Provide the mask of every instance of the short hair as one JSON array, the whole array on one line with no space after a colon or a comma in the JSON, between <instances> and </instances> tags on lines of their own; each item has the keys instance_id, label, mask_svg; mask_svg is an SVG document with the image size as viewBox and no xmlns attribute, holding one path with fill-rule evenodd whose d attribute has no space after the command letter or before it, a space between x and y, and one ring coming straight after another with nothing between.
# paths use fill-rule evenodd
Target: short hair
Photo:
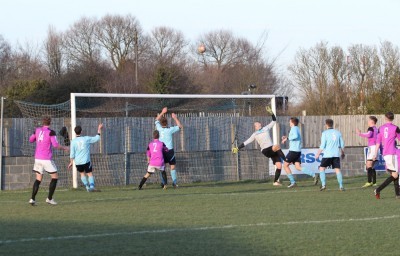
<instances>
[{"instance_id":1,"label":"short hair","mask_svg":"<svg viewBox=\"0 0 400 256\"><path fill-rule=\"evenodd\" d=\"M325 122L326 125L331 128L333 127L334 121L331 119L326 119Z\"/></svg>"},{"instance_id":2,"label":"short hair","mask_svg":"<svg viewBox=\"0 0 400 256\"><path fill-rule=\"evenodd\" d=\"M154 130L153 133L153 138L155 139L159 139L159 137L160 135L158 130Z\"/></svg>"},{"instance_id":3,"label":"short hair","mask_svg":"<svg viewBox=\"0 0 400 256\"><path fill-rule=\"evenodd\" d=\"M377 118L374 116L369 116L370 121L371 119L376 125L377 121Z\"/></svg>"},{"instance_id":4,"label":"short hair","mask_svg":"<svg viewBox=\"0 0 400 256\"><path fill-rule=\"evenodd\" d=\"M293 124L293 125L298 126L299 122L299 119L296 117L291 117L290 120Z\"/></svg>"},{"instance_id":5,"label":"short hair","mask_svg":"<svg viewBox=\"0 0 400 256\"><path fill-rule=\"evenodd\" d=\"M395 120L394 119L394 115L393 112L387 112L385 115L385 117L391 121Z\"/></svg>"},{"instance_id":6,"label":"short hair","mask_svg":"<svg viewBox=\"0 0 400 256\"><path fill-rule=\"evenodd\" d=\"M49 126L51 123L51 118L47 116L45 116L44 118L43 116L42 123L44 126Z\"/></svg>"},{"instance_id":7,"label":"short hair","mask_svg":"<svg viewBox=\"0 0 400 256\"><path fill-rule=\"evenodd\" d=\"M160 124L163 126L167 126L168 125L168 121L166 117L162 116L160 119Z\"/></svg>"},{"instance_id":8,"label":"short hair","mask_svg":"<svg viewBox=\"0 0 400 256\"><path fill-rule=\"evenodd\" d=\"M74 129L75 133L78 135L80 135L82 131L82 127L80 126L76 126Z\"/></svg>"}]
</instances>

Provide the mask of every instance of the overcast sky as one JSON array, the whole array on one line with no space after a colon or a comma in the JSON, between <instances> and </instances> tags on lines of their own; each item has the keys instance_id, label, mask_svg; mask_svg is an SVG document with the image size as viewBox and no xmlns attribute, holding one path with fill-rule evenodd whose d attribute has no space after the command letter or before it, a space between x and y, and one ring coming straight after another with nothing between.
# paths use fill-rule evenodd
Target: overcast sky
<instances>
[{"instance_id":1,"label":"overcast sky","mask_svg":"<svg viewBox=\"0 0 400 256\"><path fill-rule=\"evenodd\" d=\"M219 29L225 29L232 30L235 35L244 37L255 43L266 30L269 34L266 49L272 57L278 56L278 63L283 66L289 64L300 47L307 48L311 47L322 40L327 41L331 45L338 45L346 48L352 44L379 45L380 41L388 40L400 47L400 35L399 31L400 19L400 1L396 0L261 0L204 0L200 1L188 0L159 0L155 1L147 0L70 0L66 1L48 0L0 0L0 34L13 45L18 42L22 43L29 42L39 43L45 38L49 25L53 25L58 31L64 31L77 20L83 16L99 18L107 14L118 14L122 15L131 14L137 18L146 32L157 26L165 26L181 30L188 39L194 41L200 34Z\"/></svg>"}]
</instances>

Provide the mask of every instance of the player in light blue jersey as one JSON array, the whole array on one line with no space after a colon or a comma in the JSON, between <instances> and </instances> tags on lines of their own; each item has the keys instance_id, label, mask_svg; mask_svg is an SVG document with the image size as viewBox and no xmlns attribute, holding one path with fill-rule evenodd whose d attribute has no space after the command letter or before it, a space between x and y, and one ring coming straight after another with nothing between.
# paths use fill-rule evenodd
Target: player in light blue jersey
<instances>
[{"instance_id":1,"label":"player in light blue jersey","mask_svg":"<svg viewBox=\"0 0 400 256\"><path fill-rule=\"evenodd\" d=\"M170 165L171 176L173 183L173 187L176 189L177 185L176 162L173 140L173 134L180 131L183 127L181 123L177 118L176 114L172 113L171 116L175 122L176 126L169 127L167 118L164 116L168 111L167 107L164 107L161 112L161 113L157 115L155 123L156 129L160 132L160 136L159 140L164 143L169 150L164 155L164 161ZM167 185L167 181L160 175L162 182L161 186Z\"/></svg>"},{"instance_id":2,"label":"player in light blue jersey","mask_svg":"<svg viewBox=\"0 0 400 256\"><path fill-rule=\"evenodd\" d=\"M77 171L80 172L81 179L88 192L100 191L95 189L95 184L94 177L92 172L93 170L91 161L90 156L90 148L91 144L98 142L100 140L101 130L104 124L99 124L98 127L97 135L92 137L88 136L81 136L82 130L81 126L76 126L74 129L77 137L71 141L70 152L70 163L67 168L71 168L74 162L77 168Z\"/></svg>"},{"instance_id":3,"label":"player in light blue jersey","mask_svg":"<svg viewBox=\"0 0 400 256\"><path fill-rule=\"evenodd\" d=\"M314 184L316 185L318 182L318 177L319 175L313 172L305 167L301 167L301 158L302 140L300 130L298 126L299 119L295 117L291 117L289 123L291 128L288 136L282 136L282 144L289 140L289 151L285 158L284 163L284 168L287 175L290 181L288 188L292 188L297 186L293 175L289 166L290 164L294 164L296 169L314 178Z\"/></svg>"},{"instance_id":4,"label":"player in light blue jersey","mask_svg":"<svg viewBox=\"0 0 400 256\"><path fill-rule=\"evenodd\" d=\"M341 133L337 130L333 129L333 119L326 119L325 124L326 130L322 134L320 147L316 155L316 159L319 159L320 154L323 152L323 156L321 162L319 170L320 170L320 178L322 185L320 190L323 191L326 189L326 182L325 169L330 166L335 170L340 190L344 191L342 174L340 168L340 158L344 159L345 155L344 150L344 142Z\"/></svg>"}]
</instances>

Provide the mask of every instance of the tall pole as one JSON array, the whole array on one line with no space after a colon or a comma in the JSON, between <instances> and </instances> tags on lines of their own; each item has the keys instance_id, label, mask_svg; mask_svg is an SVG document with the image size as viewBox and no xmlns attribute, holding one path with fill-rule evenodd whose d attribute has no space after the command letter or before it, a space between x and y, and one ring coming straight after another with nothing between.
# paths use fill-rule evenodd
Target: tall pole
<instances>
[{"instance_id":1,"label":"tall pole","mask_svg":"<svg viewBox=\"0 0 400 256\"><path fill-rule=\"evenodd\" d=\"M138 91L138 84L139 86L138 79L138 33L136 28L135 27L134 34L134 44L135 60L135 79L136 91Z\"/></svg>"},{"instance_id":2,"label":"tall pole","mask_svg":"<svg viewBox=\"0 0 400 256\"><path fill-rule=\"evenodd\" d=\"M0 190L3 190L3 178L2 180L3 174L3 121L4 103L4 97L1 97L1 103L0 126L0 144L1 142L0 149Z\"/></svg>"},{"instance_id":3,"label":"tall pole","mask_svg":"<svg viewBox=\"0 0 400 256\"><path fill-rule=\"evenodd\" d=\"M76 98L74 93L71 93L71 131L75 131L74 130L76 126ZM73 188L77 189L78 187L78 174L75 163L72 166L72 174L73 184ZM75 132L72 132L72 139L76 138L76 136Z\"/></svg>"}]
</instances>

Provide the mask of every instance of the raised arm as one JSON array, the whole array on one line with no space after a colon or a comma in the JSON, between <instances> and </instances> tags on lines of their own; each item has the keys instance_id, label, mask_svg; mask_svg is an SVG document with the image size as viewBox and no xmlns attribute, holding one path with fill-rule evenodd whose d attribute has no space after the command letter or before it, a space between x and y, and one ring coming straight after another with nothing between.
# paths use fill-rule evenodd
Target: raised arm
<instances>
[{"instance_id":1,"label":"raised arm","mask_svg":"<svg viewBox=\"0 0 400 256\"><path fill-rule=\"evenodd\" d=\"M276 124L276 120L277 120L275 115L272 110L268 105L266 108L267 113L271 115L272 119L272 121L266 126L264 128L270 129Z\"/></svg>"},{"instance_id":2,"label":"raised arm","mask_svg":"<svg viewBox=\"0 0 400 256\"><path fill-rule=\"evenodd\" d=\"M177 126L181 129L183 128L182 124L181 123L177 117L175 113L172 113L171 118L172 116L172 118L175 122Z\"/></svg>"},{"instance_id":3,"label":"raised arm","mask_svg":"<svg viewBox=\"0 0 400 256\"><path fill-rule=\"evenodd\" d=\"M167 113L168 110L167 107L164 107L161 112L161 113L158 114L156 118L157 121L159 121L162 116Z\"/></svg>"}]
</instances>

